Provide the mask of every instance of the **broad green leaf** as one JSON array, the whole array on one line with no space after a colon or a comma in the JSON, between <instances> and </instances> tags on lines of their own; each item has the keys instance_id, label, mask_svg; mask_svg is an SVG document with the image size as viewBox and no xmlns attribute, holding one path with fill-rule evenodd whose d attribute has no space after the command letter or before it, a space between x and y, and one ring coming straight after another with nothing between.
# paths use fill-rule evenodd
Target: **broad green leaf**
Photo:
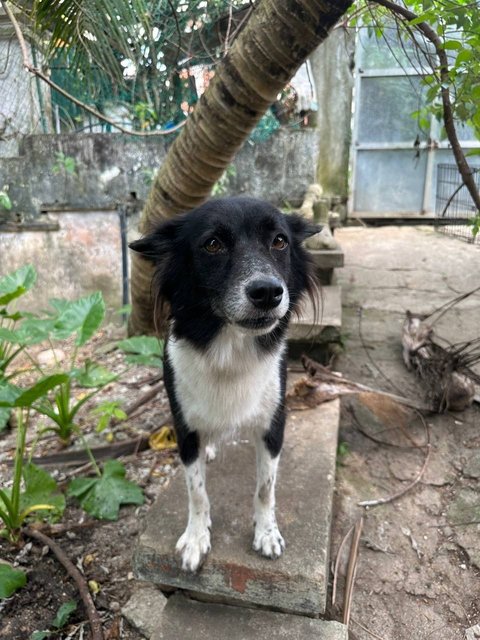
<instances>
[{"instance_id":1,"label":"broad green leaf","mask_svg":"<svg viewBox=\"0 0 480 640\"><path fill-rule=\"evenodd\" d=\"M0 408L7 408L8 412L13 407L16 400L22 393L22 390L18 387L12 385L5 381L0 381Z\"/></svg>"},{"instance_id":2,"label":"broad green leaf","mask_svg":"<svg viewBox=\"0 0 480 640\"><path fill-rule=\"evenodd\" d=\"M27 346L37 344L46 340L54 329L55 320L52 318L40 318L33 316L27 317L15 331L16 343Z\"/></svg>"},{"instance_id":3,"label":"broad green leaf","mask_svg":"<svg viewBox=\"0 0 480 640\"><path fill-rule=\"evenodd\" d=\"M59 314L63 313L68 307L71 303L67 300L62 298L53 298L49 299L49 301L50 306L52 306L57 312Z\"/></svg>"},{"instance_id":4,"label":"broad green leaf","mask_svg":"<svg viewBox=\"0 0 480 640\"><path fill-rule=\"evenodd\" d=\"M53 336L58 339L66 339L73 333L77 334L75 342L77 346L82 346L93 336L100 326L104 318L105 312L105 304L101 292L95 293L64 305L62 310L55 324Z\"/></svg>"},{"instance_id":5,"label":"broad green leaf","mask_svg":"<svg viewBox=\"0 0 480 640\"><path fill-rule=\"evenodd\" d=\"M118 375L110 371L104 367L90 361L87 361L83 369L74 369L71 373L72 377L76 380L79 385L86 388L93 388L102 387L117 379Z\"/></svg>"},{"instance_id":6,"label":"broad green leaf","mask_svg":"<svg viewBox=\"0 0 480 640\"><path fill-rule=\"evenodd\" d=\"M36 631L31 634L30 639L31 640L45 640L46 638L50 638L52 634L51 632L47 630L42 630L44 631Z\"/></svg>"},{"instance_id":7,"label":"broad green leaf","mask_svg":"<svg viewBox=\"0 0 480 640\"><path fill-rule=\"evenodd\" d=\"M57 629L63 628L67 623L70 616L77 608L77 604L74 600L70 600L60 606L54 620L51 625Z\"/></svg>"},{"instance_id":8,"label":"broad green leaf","mask_svg":"<svg viewBox=\"0 0 480 640\"><path fill-rule=\"evenodd\" d=\"M7 598L11 596L14 592L22 587L26 584L27 580L26 574L22 571L13 568L9 565L4 563L0 563L0 599Z\"/></svg>"},{"instance_id":9,"label":"broad green leaf","mask_svg":"<svg viewBox=\"0 0 480 640\"><path fill-rule=\"evenodd\" d=\"M32 287L36 280L36 272L33 265L26 265L12 273L7 275L0 279L0 305L5 306L12 300L19 297L28 291Z\"/></svg>"},{"instance_id":10,"label":"broad green leaf","mask_svg":"<svg viewBox=\"0 0 480 640\"><path fill-rule=\"evenodd\" d=\"M134 336L134 337L123 340L118 343L118 348L126 353L126 361L133 364L140 364L148 366L162 367L162 363L164 344L161 340L152 336Z\"/></svg>"},{"instance_id":11,"label":"broad green leaf","mask_svg":"<svg viewBox=\"0 0 480 640\"><path fill-rule=\"evenodd\" d=\"M446 50L461 50L463 47L462 43L456 40L449 40L451 41L447 41L443 44L443 48Z\"/></svg>"},{"instance_id":12,"label":"broad green leaf","mask_svg":"<svg viewBox=\"0 0 480 640\"><path fill-rule=\"evenodd\" d=\"M20 497L20 512L30 511L33 506L51 512L47 514L47 518L56 518L62 515L65 508L65 498L57 489L57 484L53 478L44 470L29 462L23 469L23 476L25 488Z\"/></svg>"},{"instance_id":13,"label":"broad green leaf","mask_svg":"<svg viewBox=\"0 0 480 640\"><path fill-rule=\"evenodd\" d=\"M19 407L29 407L36 401L44 396L52 389L68 381L70 377L66 374L53 374L55 375L48 376L42 379L29 389L22 392L15 400L12 406ZM0 406L10 406L8 405L3 405L0 401Z\"/></svg>"},{"instance_id":14,"label":"broad green leaf","mask_svg":"<svg viewBox=\"0 0 480 640\"><path fill-rule=\"evenodd\" d=\"M143 504L143 494L140 487L125 479L125 468L118 460L110 460L105 463L101 477L91 478L81 478L75 479L70 483L67 494L78 498L83 509L93 516L99 519L112 520L118 519L120 504Z\"/></svg>"},{"instance_id":15,"label":"broad green leaf","mask_svg":"<svg viewBox=\"0 0 480 640\"><path fill-rule=\"evenodd\" d=\"M463 49L465 50L460 51L456 59L456 64L457 66L465 62L467 62L471 61L474 57L474 55L472 51L467 49Z\"/></svg>"},{"instance_id":16,"label":"broad green leaf","mask_svg":"<svg viewBox=\"0 0 480 640\"><path fill-rule=\"evenodd\" d=\"M4 430L7 425L11 412L11 408L17 397L20 395L21 391L19 388L14 386L4 380L0 382L0 432ZM2 402L6 405L7 406L2 406Z\"/></svg>"},{"instance_id":17,"label":"broad green leaf","mask_svg":"<svg viewBox=\"0 0 480 640\"><path fill-rule=\"evenodd\" d=\"M159 339L152 336L134 336L130 338L122 340L118 343L118 347L125 352L139 354L148 355L152 354L160 356L163 354L163 343Z\"/></svg>"},{"instance_id":18,"label":"broad green leaf","mask_svg":"<svg viewBox=\"0 0 480 640\"><path fill-rule=\"evenodd\" d=\"M10 416L11 409L4 407L0 407L0 433L5 429L8 423Z\"/></svg>"},{"instance_id":19,"label":"broad green leaf","mask_svg":"<svg viewBox=\"0 0 480 640\"><path fill-rule=\"evenodd\" d=\"M155 367L160 368L163 366L163 360L159 357L152 355L125 355L125 361L129 364L135 364L145 366Z\"/></svg>"},{"instance_id":20,"label":"broad green leaf","mask_svg":"<svg viewBox=\"0 0 480 640\"><path fill-rule=\"evenodd\" d=\"M13 343L15 344L19 342L17 332L3 327L0 327L0 340L6 342Z\"/></svg>"}]
</instances>

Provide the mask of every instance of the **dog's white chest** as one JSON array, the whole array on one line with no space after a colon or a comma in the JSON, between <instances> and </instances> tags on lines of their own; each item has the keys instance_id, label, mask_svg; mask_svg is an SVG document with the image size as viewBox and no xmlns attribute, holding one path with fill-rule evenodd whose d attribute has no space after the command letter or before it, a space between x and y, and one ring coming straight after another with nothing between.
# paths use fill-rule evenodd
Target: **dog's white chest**
<instances>
[{"instance_id":1,"label":"dog's white chest","mask_svg":"<svg viewBox=\"0 0 480 640\"><path fill-rule=\"evenodd\" d=\"M168 345L169 358L174 372L175 392L185 419L190 429L208 433L212 438L226 436L244 427L267 428L280 399L280 381L279 370L283 348L272 354L259 353L253 338L227 326L205 351L199 351L184 340L170 339Z\"/></svg>"}]
</instances>

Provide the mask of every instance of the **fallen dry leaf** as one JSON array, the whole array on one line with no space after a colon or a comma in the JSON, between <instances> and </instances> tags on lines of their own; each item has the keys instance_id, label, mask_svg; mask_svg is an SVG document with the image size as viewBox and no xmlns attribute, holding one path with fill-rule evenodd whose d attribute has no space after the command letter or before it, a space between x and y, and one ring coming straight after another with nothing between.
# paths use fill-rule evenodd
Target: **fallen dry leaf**
<instances>
[{"instance_id":1,"label":"fallen dry leaf","mask_svg":"<svg viewBox=\"0 0 480 640\"><path fill-rule=\"evenodd\" d=\"M176 441L175 432L171 426L165 425L159 430L151 435L148 440L150 448L156 451L160 451L168 449L172 449L177 446Z\"/></svg>"}]
</instances>

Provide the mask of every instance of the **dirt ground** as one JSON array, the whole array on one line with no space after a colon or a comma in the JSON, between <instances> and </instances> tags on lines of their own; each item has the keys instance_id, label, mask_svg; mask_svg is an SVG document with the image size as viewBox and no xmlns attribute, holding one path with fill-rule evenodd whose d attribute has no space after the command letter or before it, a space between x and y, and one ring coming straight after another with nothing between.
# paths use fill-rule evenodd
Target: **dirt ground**
<instances>
[{"instance_id":1,"label":"dirt ground","mask_svg":"<svg viewBox=\"0 0 480 640\"><path fill-rule=\"evenodd\" d=\"M477 481L480 476L480 417L479 404L462 413L426 416L431 451L422 481L404 496L388 504L367 508L357 506L360 500L385 497L402 489L419 474L425 459L426 427L416 415L397 411L390 406L359 398L343 400L332 541L333 560L348 529L363 515L364 521L351 613L350 637L360 640L458 640L464 639L465 630L480 622L480 494ZM427 312L478 283L479 249L416 229L385 231L344 229L338 235L346 253L346 266L338 275L344 299L343 331L346 351L337 360L334 367L353 381L420 399L423 389L402 364L400 334L405 310ZM121 607L127 602L136 583L131 572L132 549L145 511L179 465L176 453L146 449L124 455L128 476L144 486L146 501L142 507L122 507L119 522L108 523L92 520L70 499L62 523L66 527L55 539L88 579L99 586L94 600L103 620L107 640L138 640L142 637L121 615ZM0 639L28 639L33 631L48 628L61 602L79 598L71 580L49 550L27 540L21 549L0 541L0 558L17 562L28 574L28 585L11 598L0 603ZM169 421L166 398L160 382L159 393L111 431L113 443L140 438ZM101 398L118 399L126 406L158 383L158 370L137 367L102 391ZM479 327L479 298L450 313L441 326L447 337L461 339ZM123 356L112 348L113 340L121 336L119 330L109 327L82 354L120 372L124 367ZM0 435L0 484L9 481L14 444L13 432ZM69 624L56 638L88 638L85 611L80 603ZM60 484L84 469L83 460L68 466L58 464L48 467ZM82 415L82 425L92 446L107 444L104 435L95 435L88 405ZM37 445L35 456L64 452L54 438L45 438ZM330 606L331 617L339 619L342 601L342 582L339 578L339 603ZM360 324L359 305L364 307ZM464 273L460 282L456 271Z\"/></svg>"},{"instance_id":2,"label":"dirt ground","mask_svg":"<svg viewBox=\"0 0 480 640\"><path fill-rule=\"evenodd\" d=\"M178 468L177 452L170 450L155 451L149 448L135 452L136 443L170 421L165 390L158 380L159 369L133 366L121 379L105 387L102 392L86 405L80 416L80 425L92 448L134 441L133 451L120 458L125 464L128 478L144 487L145 503L141 507L121 506L119 521L113 522L95 520L80 509L73 499L67 499L67 508L58 526L64 530L60 535L53 529L51 536L83 574L87 582L94 581L99 588L93 599L103 622L106 640L140 640L143 636L130 626L121 615L121 607L127 602L136 583L132 573L131 561L133 547L144 514L169 478ZM0 602L0 638L7 640L27 640L33 632L49 628L60 605L72 599L77 601L78 606L65 630L51 637L76 639L89 637L85 611L72 580L52 554L36 542L25 539L18 548L0 539L0 559L16 563L28 574L28 584L9 599ZM140 397L148 395L153 386L160 388L156 396L140 406L127 421L120 423L105 434L96 434L91 409L99 400L119 400L125 408ZM116 372L124 371L126 367L123 354L113 348L115 340L124 337L124 330L109 326L81 350L80 359L91 358ZM14 454L14 432L6 431L0 437L0 485L7 485L12 473L9 463ZM89 473L81 458L68 464L52 464L45 467L62 487L70 478ZM55 436L41 438L34 451L35 457L67 454L75 449L81 453L81 447L74 439L71 446L62 449ZM32 441L41 422L34 421L27 440ZM61 345L66 359L72 354L71 344ZM41 345L30 351L35 358L47 345Z\"/></svg>"}]
</instances>

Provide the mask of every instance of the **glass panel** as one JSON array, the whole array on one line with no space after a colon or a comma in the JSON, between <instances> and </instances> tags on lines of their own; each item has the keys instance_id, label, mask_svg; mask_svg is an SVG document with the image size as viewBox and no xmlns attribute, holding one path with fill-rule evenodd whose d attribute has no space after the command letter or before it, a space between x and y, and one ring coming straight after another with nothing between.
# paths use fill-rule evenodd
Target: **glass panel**
<instances>
[{"instance_id":1,"label":"glass panel","mask_svg":"<svg viewBox=\"0 0 480 640\"><path fill-rule=\"evenodd\" d=\"M425 88L421 83L421 79L417 77L393 76L395 77L362 77L361 81L357 143L390 142L412 142L412 147L418 133L420 140L425 141L428 137L429 132L420 130L417 120L411 114L419 110L423 104Z\"/></svg>"},{"instance_id":2,"label":"glass panel","mask_svg":"<svg viewBox=\"0 0 480 640\"><path fill-rule=\"evenodd\" d=\"M478 142L473 129L467 125L459 122L455 121L456 132L459 140L463 142ZM443 123L440 123L441 130L440 139L442 141L447 141L448 139L443 126Z\"/></svg>"},{"instance_id":3,"label":"glass panel","mask_svg":"<svg viewBox=\"0 0 480 640\"><path fill-rule=\"evenodd\" d=\"M422 206L426 160L426 153L421 153L420 157L416 159L414 151L402 150L387 150L383 151L357 151L357 159L354 195L354 211L359 212L386 213L420 213Z\"/></svg>"},{"instance_id":4,"label":"glass panel","mask_svg":"<svg viewBox=\"0 0 480 640\"><path fill-rule=\"evenodd\" d=\"M383 37L377 37L371 27L361 27L359 31L358 44L356 54L359 58L359 68L364 70L375 69L387 69L412 68L419 69L430 68L426 56L422 54L414 47L409 38L405 37L402 43L398 37L397 27L385 27ZM421 45L424 51L432 51L432 44L423 41Z\"/></svg>"}]
</instances>

